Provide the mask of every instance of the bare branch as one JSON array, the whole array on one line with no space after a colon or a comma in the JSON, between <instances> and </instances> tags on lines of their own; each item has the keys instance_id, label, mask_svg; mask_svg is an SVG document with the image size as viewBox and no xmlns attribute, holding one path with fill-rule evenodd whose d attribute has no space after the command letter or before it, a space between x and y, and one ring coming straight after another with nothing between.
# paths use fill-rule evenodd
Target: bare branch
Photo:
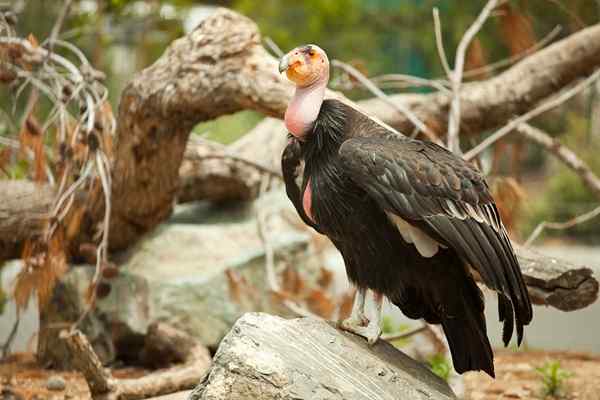
<instances>
[{"instance_id":1,"label":"bare branch","mask_svg":"<svg viewBox=\"0 0 600 400\"><path fill-rule=\"evenodd\" d=\"M406 339L410 337L423 332L427 330L428 329L427 324L424 324L423 326L413 329L407 332L401 332L390 334L383 335L382 334L381 339L389 342L392 342L397 340Z\"/></svg>"},{"instance_id":2,"label":"bare branch","mask_svg":"<svg viewBox=\"0 0 600 400\"><path fill-rule=\"evenodd\" d=\"M441 23L439 15L439 11L437 7L433 7L432 13L433 11L434 27L436 41L436 45L438 53L443 69L445 73L448 78L452 76L452 70L450 69L443 42L443 39Z\"/></svg>"},{"instance_id":3,"label":"bare branch","mask_svg":"<svg viewBox=\"0 0 600 400\"><path fill-rule=\"evenodd\" d=\"M460 140L459 136L461 116L461 89L466 53L470 44L485 22L494 8L495 8L499 0L489 0L477 18L465 33L460 42L457 49L454 69L449 77L452 85L452 99L448 124L448 136L447 138L448 148L452 151L460 154Z\"/></svg>"},{"instance_id":4,"label":"bare branch","mask_svg":"<svg viewBox=\"0 0 600 400\"><path fill-rule=\"evenodd\" d=\"M500 74L487 80L464 84L461 93L461 135L499 128L514 116L523 114L545 99L583 77L591 75L600 64L600 23L581 30L529 56ZM399 94L387 96L391 102L403 104L423 120L430 121L438 126L447 125L449 108L453 97L444 92L429 94ZM403 115L397 112L385 102L376 98L359 102L360 106L368 113L401 131L410 131L414 125Z\"/></svg>"},{"instance_id":5,"label":"bare branch","mask_svg":"<svg viewBox=\"0 0 600 400\"><path fill-rule=\"evenodd\" d=\"M425 134L431 141L440 143L439 139L436 134L429 129L417 116L402 104L389 101L388 96L382 91L366 77L355 68L350 65L338 60L332 60L332 66L340 68L357 79L370 91L376 96L399 112L405 115L414 125L417 129Z\"/></svg>"},{"instance_id":6,"label":"bare branch","mask_svg":"<svg viewBox=\"0 0 600 400\"><path fill-rule=\"evenodd\" d=\"M569 89L543 103L539 106L516 118L500 129L488 137L475 147L464 154L464 158L468 160L472 159L485 149L514 130L521 124L526 122L542 114L547 111L560 105L595 82L600 76L600 68L590 76Z\"/></svg>"},{"instance_id":7,"label":"bare branch","mask_svg":"<svg viewBox=\"0 0 600 400\"><path fill-rule=\"evenodd\" d=\"M84 375L94 399L101 400L124 400L141 399L174 392L191 388L196 385L210 365L210 356L208 350L199 344L187 334L163 323L155 323L149 326L145 340L144 353L152 353L152 357L160 357L164 354L168 354L168 362L176 361L180 363L168 368L157 371L136 379L122 379L114 378L102 365L86 337L80 331L62 331L60 336L70 351L73 367Z\"/></svg>"},{"instance_id":8,"label":"bare branch","mask_svg":"<svg viewBox=\"0 0 600 400\"><path fill-rule=\"evenodd\" d=\"M587 222L600 215L600 205L592 210L564 222L552 222L544 221L539 224L538 225L527 240L524 245L526 247L530 246L541 233L547 228L549 229L560 230L568 229L580 224Z\"/></svg>"},{"instance_id":9,"label":"bare branch","mask_svg":"<svg viewBox=\"0 0 600 400\"><path fill-rule=\"evenodd\" d=\"M371 79L372 82L381 88L398 88L421 87L431 87L441 92L452 93L445 85L445 81L426 79L404 74L386 74L384 75L378 76ZM354 86L347 88L350 89Z\"/></svg>"},{"instance_id":10,"label":"bare branch","mask_svg":"<svg viewBox=\"0 0 600 400\"><path fill-rule=\"evenodd\" d=\"M505 59L486 65L482 67L468 70L463 73L465 78L472 78L491 73L498 69L511 65L520 60L544 47L557 37L562 30L562 26L557 26L549 32L545 37L526 50L522 52Z\"/></svg>"},{"instance_id":11,"label":"bare branch","mask_svg":"<svg viewBox=\"0 0 600 400\"><path fill-rule=\"evenodd\" d=\"M49 36L47 40L49 44L49 49L52 53L54 46L54 42L58 37L63 26L66 18L69 13L73 0L65 0L62 8Z\"/></svg>"},{"instance_id":12,"label":"bare branch","mask_svg":"<svg viewBox=\"0 0 600 400\"><path fill-rule=\"evenodd\" d=\"M554 156L572 170L579 176L586 187L600 200L600 179L583 160L580 159L574 152L564 145L559 142L543 131L528 124L522 123L515 128L521 135L531 142L541 146L550 152Z\"/></svg>"},{"instance_id":13,"label":"bare branch","mask_svg":"<svg viewBox=\"0 0 600 400\"><path fill-rule=\"evenodd\" d=\"M263 244L265 252L265 267L267 284L271 291L275 293L280 293L281 289L277 279L274 261L274 250L267 232L267 215L263 210L259 209L257 212L257 225L258 235ZM311 312L291 299L283 298L282 303L289 309L300 316L321 319L321 317ZM264 194L266 190L267 184L265 180L262 181L260 194Z\"/></svg>"}]
</instances>

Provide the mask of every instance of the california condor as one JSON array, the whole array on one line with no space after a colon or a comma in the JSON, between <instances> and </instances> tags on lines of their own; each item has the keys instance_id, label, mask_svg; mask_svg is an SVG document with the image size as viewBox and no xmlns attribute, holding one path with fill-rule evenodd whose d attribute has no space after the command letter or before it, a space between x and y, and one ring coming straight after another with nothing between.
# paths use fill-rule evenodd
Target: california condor
<instances>
[{"instance_id":1,"label":"california condor","mask_svg":"<svg viewBox=\"0 0 600 400\"><path fill-rule=\"evenodd\" d=\"M431 142L410 139L340 100L324 98L329 76L329 63L326 53L315 44L295 48L281 59L279 68L297 87L285 114L285 124L290 133L289 142L282 155L282 166L287 194L304 222L329 238L342 254L349 279L358 289L351 317L340 323L342 328L366 337L371 344L380 337L381 304L384 295L407 316L442 326L448 341L456 372L482 370L494 377L493 353L487 336L482 293L475 281L475 276L497 293L499 318L503 323L503 342L507 346L516 324L517 344L522 342L523 329L532 319L532 307L514 251L486 182L478 170L458 156ZM365 313L365 300L375 301L377 314L369 320Z\"/></svg>"}]
</instances>

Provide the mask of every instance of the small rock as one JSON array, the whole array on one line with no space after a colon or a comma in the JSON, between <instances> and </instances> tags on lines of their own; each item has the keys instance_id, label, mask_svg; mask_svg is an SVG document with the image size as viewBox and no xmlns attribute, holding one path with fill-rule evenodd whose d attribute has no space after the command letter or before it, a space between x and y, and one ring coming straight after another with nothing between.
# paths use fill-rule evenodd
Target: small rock
<instances>
[{"instance_id":1,"label":"small rock","mask_svg":"<svg viewBox=\"0 0 600 400\"><path fill-rule=\"evenodd\" d=\"M46 384L46 386L48 390L57 391L61 391L65 389L66 385L66 383L63 377L56 375L54 375L49 378Z\"/></svg>"}]
</instances>

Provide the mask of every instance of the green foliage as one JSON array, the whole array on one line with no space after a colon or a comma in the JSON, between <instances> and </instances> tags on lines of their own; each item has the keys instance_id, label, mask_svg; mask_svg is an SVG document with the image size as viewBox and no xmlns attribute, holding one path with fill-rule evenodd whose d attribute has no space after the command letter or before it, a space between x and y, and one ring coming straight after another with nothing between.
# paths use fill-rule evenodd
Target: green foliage
<instances>
[{"instance_id":1,"label":"green foliage","mask_svg":"<svg viewBox=\"0 0 600 400\"><path fill-rule=\"evenodd\" d=\"M203 123L197 125L193 132L207 139L213 140L225 144L232 143L246 133L262 120L263 116L257 112L251 111L243 111L230 115L225 116Z\"/></svg>"},{"instance_id":2,"label":"green foliage","mask_svg":"<svg viewBox=\"0 0 600 400\"><path fill-rule=\"evenodd\" d=\"M394 324L392 320L389 316L384 316L382 322L382 333L386 335L397 335L410 330L410 326L406 324ZM390 342L394 347L399 348L403 347L409 344L411 340L410 338L400 338Z\"/></svg>"},{"instance_id":3,"label":"green foliage","mask_svg":"<svg viewBox=\"0 0 600 400\"><path fill-rule=\"evenodd\" d=\"M573 376L574 374L561 368L559 361L547 361L544 365L536 368L536 372L539 374L542 381L542 389L541 398L554 397L564 397L565 385L566 380Z\"/></svg>"},{"instance_id":4,"label":"green foliage","mask_svg":"<svg viewBox=\"0 0 600 400\"><path fill-rule=\"evenodd\" d=\"M447 382L449 378L452 369L450 361L442 354L436 354L429 359L428 363L433 373L435 374Z\"/></svg>"}]
</instances>

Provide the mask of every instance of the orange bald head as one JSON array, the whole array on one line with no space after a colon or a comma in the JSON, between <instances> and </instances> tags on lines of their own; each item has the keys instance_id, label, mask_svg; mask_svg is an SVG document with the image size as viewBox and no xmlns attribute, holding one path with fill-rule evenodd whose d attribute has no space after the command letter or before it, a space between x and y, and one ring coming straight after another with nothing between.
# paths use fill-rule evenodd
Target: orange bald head
<instances>
[{"instance_id":1,"label":"orange bald head","mask_svg":"<svg viewBox=\"0 0 600 400\"><path fill-rule=\"evenodd\" d=\"M280 59L279 72L286 72L286 76L298 87L307 87L312 85L317 82L329 79L329 61L325 52L320 47L310 44L295 48Z\"/></svg>"}]
</instances>

